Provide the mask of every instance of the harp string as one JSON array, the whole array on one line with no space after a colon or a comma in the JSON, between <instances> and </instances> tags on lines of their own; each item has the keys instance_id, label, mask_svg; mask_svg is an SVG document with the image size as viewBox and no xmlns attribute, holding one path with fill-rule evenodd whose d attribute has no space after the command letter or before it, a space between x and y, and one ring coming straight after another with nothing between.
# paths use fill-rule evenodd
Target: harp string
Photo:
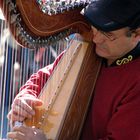
<instances>
[{"instance_id":1,"label":"harp string","mask_svg":"<svg viewBox=\"0 0 140 140\"><path fill-rule=\"evenodd\" d=\"M6 24L2 21L1 27L2 26L4 25L4 28L2 28L1 35L1 48L2 53L1 57L5 58L1 64L1 77L0 86L1 84L0 92L1 96L0 105L1 103L0 109L1 117L0 124L1 122L0 136L2 136L6 135L6 129L9 129L7 123L8 123L6 117L9 110L10 105L11 101L12 97L13 98L11 93L14 93L15 88L11 86L14 81L13 72L14 74L13 67L13 63L15 60L14 54L14 50L11 48L12 44L12 42L10 47L9 45L10 42L8 37L8 39L6 38L9 36L9 32L8 32Z\"/></svg>"},{"instance_id":2,"label":"harp string","mask_svg":"<svg viewBox=\"0 0 140 140\"><path fill-rule=\"evenodd\" d=\"M17 63L16 61L17 55L17 47L14 41L11 42L10 40L12 39L8 38L7 41L7 45L10 44L10 48L12 46L14 46L14 49L11 48L11 55L8 57L11 59L11 63L9 69L10 76L9 81L10 79L9 86L9 90L7 91L9 94L9 99L7 107L8 108L7 110L9 113L11 102L14 98L17 87L16 88L16 82L15 84L16 81L15 80L16 76L15 78L16 72L15 74L16 67L15 67ZM7 132L6 130L7 133L9 129L10 131L10 127L8 124L7 128ZM8 31L8 33L10 37L10 33ZM15 86L13 86L14 84Z\"/></svg>"},{"instance_id":3,"label":"harp string","mask_svg":"<svg viewBox=\"0 0 140 140\"><path fill-rule=\"evenodd\" d=\"M5 44L4 44L6 39L6 35L4 35L4 31L2 28L1 33L2 37L1 39L1 43L2 57L4 57L4 59L3 63L2 61L1 70L2 70L1 75L1 109L0 113L2 114L1 117L1 134L2 136L4 132L2 128L6 129L5 128L5 126L3 120L4 122L4 118L6 117L5 111L6 113L7 109L5 105L7 103L8 99L7 100L8 96L6 99L7 90L6 86L8 83L7 74L8 76L8 64L7 66L8 62L8 56L7 58L8 54L9 54L8 51L9 51L7 47L7 43ZM3 21L2 24L3 28L5 28L5 24ZM5 57L3 56L7 56Z\"/></svg>"}]
</instances>

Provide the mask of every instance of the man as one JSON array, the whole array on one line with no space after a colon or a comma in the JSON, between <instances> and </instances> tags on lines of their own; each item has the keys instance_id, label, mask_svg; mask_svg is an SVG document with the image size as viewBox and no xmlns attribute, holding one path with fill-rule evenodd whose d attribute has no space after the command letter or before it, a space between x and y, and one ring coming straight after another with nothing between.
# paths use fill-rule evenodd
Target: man
<instances>
[{"instance_id":1,"label":"man","mask_svg":"<svg viewBox=\"0 0 140 140\"><path fill-rule=\"evenodd\" d=\"M96 45L96 53L100 56L104 58L103 64L98 78L96 84L95 91L95 95L90 107L84 126L81 136L81 140L140 140L140 42L140 0L98 0L93 2L88 6L84 10L84 15L87 20L91 23L93 34L93 41ZM13 103L12 108L8 116L10 119L22 121L26 118L30 118L34 114L34 110L31 106L37 105L41 105L43 103L35 97L40 93L41 88L40 81L43 77L47 77L51 74L54 67L55 67L61 56L54 62L54 64L45 68L41 70L37 73L33 75L21 89L20 92L15 99ZM43 133L39 130L34 128L23 127L15 127L13 132L8 133L8 137L20 140L34 138L37 140L44 140L46 139ZM22 109L22 114L18 113L19 108ZM34 84L36 80L38 84Z\"/></svg>"}]
</instances>

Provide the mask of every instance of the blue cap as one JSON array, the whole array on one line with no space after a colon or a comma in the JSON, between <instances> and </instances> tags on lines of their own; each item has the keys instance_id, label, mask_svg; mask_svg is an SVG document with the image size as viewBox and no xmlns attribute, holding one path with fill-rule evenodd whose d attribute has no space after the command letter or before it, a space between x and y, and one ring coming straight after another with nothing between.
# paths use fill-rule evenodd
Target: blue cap
<instances>
[{"instance_id":1,"label":"blue cap","mask_svg":"<svg viewBox=\"0 0 140 140\"><path fill-rule=\"evenodd\" d=\"M138 28L140 25L140 0L95 0L87 6L84 10L84 12L83 14L85 17L90 23L92 25L98 29L99 29L106 32L115 30L120 29L124 27L129 27L133 29Z\"/></svg>"}]
</instances>

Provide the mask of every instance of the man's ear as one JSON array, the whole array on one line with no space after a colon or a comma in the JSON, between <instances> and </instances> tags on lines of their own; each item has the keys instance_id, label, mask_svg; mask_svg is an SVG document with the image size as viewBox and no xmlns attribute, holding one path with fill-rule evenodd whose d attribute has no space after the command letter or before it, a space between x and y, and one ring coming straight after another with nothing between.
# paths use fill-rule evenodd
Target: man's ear
<instances>
[{"instance_id":1,"label":"man's ear","mask_svg":"<svg viewBox=\"0 0 140 140\"><path fill-rule=\"evenodd\" d=\"M140 41L140 27L135 30L135 34L136 40Z\"/></svg>"}]
</instances>

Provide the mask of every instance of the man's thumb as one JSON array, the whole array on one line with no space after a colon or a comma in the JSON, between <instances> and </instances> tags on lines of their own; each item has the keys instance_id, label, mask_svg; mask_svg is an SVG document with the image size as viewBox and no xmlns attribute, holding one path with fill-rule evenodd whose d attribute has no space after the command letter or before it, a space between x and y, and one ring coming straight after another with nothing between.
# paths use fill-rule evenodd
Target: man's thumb
<instances>
[{"instance_id":1,"label":"man's thumb","mask_svg":"<svg viewBox=\"0 0 140 140\"><path fill-rule=\"evenodd\" d=\"M33 105L34 106L42 106L43 104L42 100L36 98L35 100L34 98Z\"/></svg>"}]
</instances>

